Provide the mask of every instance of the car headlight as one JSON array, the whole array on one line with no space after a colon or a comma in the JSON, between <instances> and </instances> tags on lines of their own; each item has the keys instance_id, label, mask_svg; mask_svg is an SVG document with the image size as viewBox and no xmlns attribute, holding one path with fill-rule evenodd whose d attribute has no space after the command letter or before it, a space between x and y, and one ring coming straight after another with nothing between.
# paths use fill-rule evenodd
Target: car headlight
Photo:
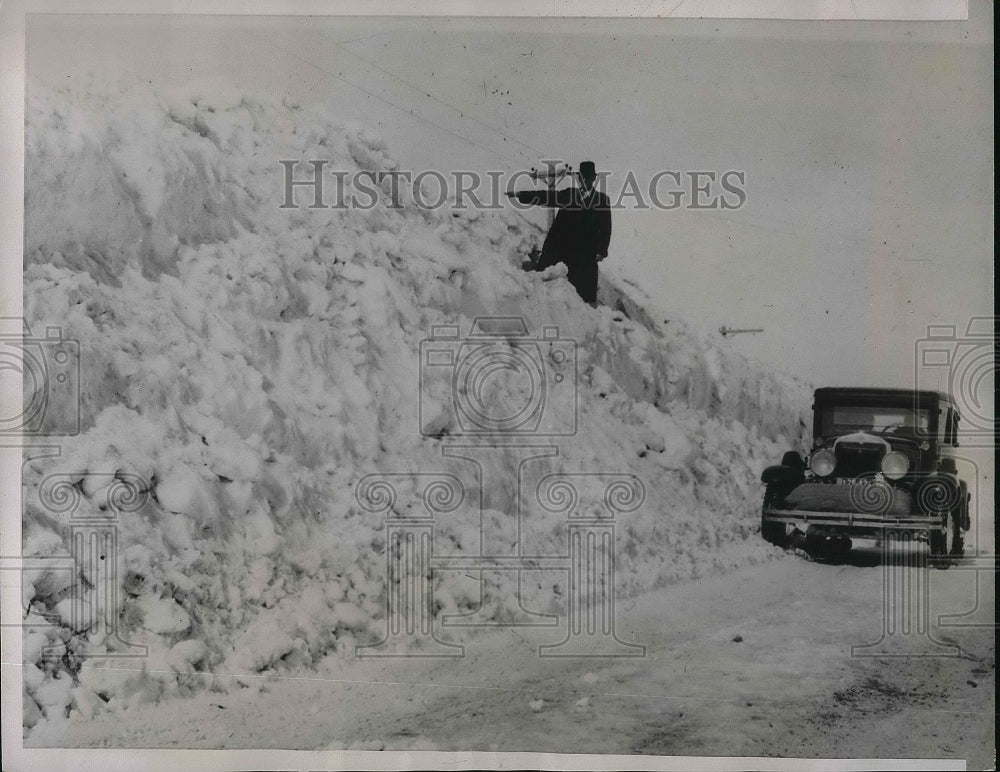
<instances>
[{"instance_id":1,"label":"car headlight","mask_svg":"<svg viewBox=\"0 0 1000 772\"><path fill-rule=\"evenodd\" d=\"M908 471L910 463L908 457L903 453L896 451L891 451L881 460L881 470L886 477L893 480L897 480L903 477Z\"/></svg>"},{"instance_id":2,"label":"car headlight","mask_svg":"<svg viewBox=\"0 0 1000 772\"><path fill-rule=\"evenodd\" d=\"M836 465L836 457L831 451L823 449L813 453L810 459L810 468L812 472L818 476L823 477L830 475L833 472Z\"/></svg>"}]
</instances>

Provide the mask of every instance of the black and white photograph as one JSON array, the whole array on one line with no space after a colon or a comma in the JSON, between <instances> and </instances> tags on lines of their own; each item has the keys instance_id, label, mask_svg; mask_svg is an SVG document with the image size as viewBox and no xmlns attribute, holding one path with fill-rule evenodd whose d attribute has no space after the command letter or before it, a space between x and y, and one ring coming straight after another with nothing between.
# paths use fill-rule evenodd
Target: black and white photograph
<instances>
[{"instance_id":1,"label":"black and white photograph","mask_svg":"<svg viewBox=\"0 0 1000 772\"><path fill-rule=\"evenodd\" d=\"M260 3L4 3L0 8L0 207L0 463L4 769L996 769L995 614L994 4L981 0L582 3Z\"/></svg>"}]
</instances>

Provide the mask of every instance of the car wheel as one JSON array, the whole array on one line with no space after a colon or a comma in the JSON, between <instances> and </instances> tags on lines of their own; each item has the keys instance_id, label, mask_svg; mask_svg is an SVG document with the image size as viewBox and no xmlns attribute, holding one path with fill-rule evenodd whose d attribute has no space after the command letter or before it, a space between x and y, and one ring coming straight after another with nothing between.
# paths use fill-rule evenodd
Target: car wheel
<instances>
[{"instance_id":1,"label":"car wheel","mask_svg":"<svg viewBox=\"0 0 1000 772\"><path fill-rule=\"evenodd\" d=\"M815 533L810 529L806 534L806 536L803 548L808 555L813 558L820 558L825 557L828 551L828 540L825 536Z\"/></svg>"},{"instance_id":2,"label":"car wheel","mask_svg":"<svg viewBox=\"0 0 1000 772\"><path fill-rule=\"evenodd\" d=\"M849 537L843 536L841 537L837 537L831 541L831 549L833 554L840 559L844 559L850 552L853 546L852 540Z\"/></svg>"},{"instance_id":3,"label":"car wheel","mask_svg":"<svg viewBox=\"0 0 1000 772\"><path fill-rule=\"evenodd\" d=\"M816 534L808 534L804 546L805 551L814 559L829 561L843 560L850 551L853 545L850 537L838 536L831 536Z\"/></svg>"},{"instance_id":4,"label":"car wheel","mask_svg":"<svg viewBox=\"0 0 1000 772\"><path fill-rule=\"evenodd\" d=\"M789 546L784 523L774 523L762 522L761 529L761 534L765 541L783 548Z\"/></svg>"},{"instance_id":5,"label":"car wheel","mask_svg":"<svg viewBox=\"0 0 1000 772\"><path fill-rule=\"evenodd\" d=\"M942 569L946 569L950 566L952 558L962 556L964 552L964 540L960 518L960 513L954 512L948 516L947 525L943 532L936 531L931 533L929 538L931 558L935 566Z\"/></svg>"},{"instance_id":6,"label":"car wheel","mask_svg":"<svg viewBox=\"0 0 1000 772\"><path fill-rule=\"evenodd\" d=\"M949 525L946 536L947 554L953 557L961 557L964 553L964 538L960 512L953 512L949 519Z\"/></svg>"}]
</instances>

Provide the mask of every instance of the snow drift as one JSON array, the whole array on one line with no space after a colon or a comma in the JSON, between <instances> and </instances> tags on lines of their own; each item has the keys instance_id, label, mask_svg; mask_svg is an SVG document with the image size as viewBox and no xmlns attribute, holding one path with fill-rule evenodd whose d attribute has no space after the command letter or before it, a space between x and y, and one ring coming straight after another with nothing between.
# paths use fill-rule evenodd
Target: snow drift
<instances>
[{"instance_id":1,"label":"snow drift","mask_svg":"<svg viewBox=\"0 0 1000 772\"><path fill-rule=\"evenodd\" d=\"M58 326L81 346L81 433L60 440L60 454L24 463L23 551L26 556L68 555L68 516L44 505L40 489L51 475L65 475L80 493L76 513L98 514L110 480L144 480L143 505L118 523L118 607L106 610L125 639L148 645L148 656L121 669L89 667L120 644L71 628L72 577L41 569L25 572L25 721L32 745L55 742L70 711L123 710L132 702L203 688L230 688L232 674L333 667L360 642L377 640L385 612L383 520L358 507L354 487L367 473L443 470L462 475L468 464L441 454L457 423L447 399L419 394L420 345L435 325L456 325L465 334L477 317L521 316L533 335L550 326L576 345L576 403L551 406L557 419L576 409L578 432L558 439L559 456L538 461L544 470L627 471L645 483L646 503L619 524L618 592L631 593L770 556L774 551L759 540L760 470L802 439L810 396L804 386L716 348L680 322L654 319L637 287L603 285L597 310L581 303L559 267L531 275L518 267L539 229L520 212L423 210L402 190L402 206L366 210L282 209L283 160L327 159L338 170L392 170L397 165L378 138L321 113L215 89L158 95L143 84L94 82L65 90L29 83L24 293L27 323L33 331ZM479 492L490 507L480 514L470 498L439 533L457 555L474 551L479 517L497 540L510 531L510 496L500 487ZM479 602L477 582L435 576L438 613L469 610ZM531 520L535 551L560 551L563 520L540 510ZM481 480L511 480L516 475L517 455L497 450ZM540 581L533 591L539 606L559 607ZM63 644L66 657L43 657L43 646ZM494 588L497 619L505 613L505 594ZM100 604L96 589L83 601Z\"/></svg>"}]
</instances>

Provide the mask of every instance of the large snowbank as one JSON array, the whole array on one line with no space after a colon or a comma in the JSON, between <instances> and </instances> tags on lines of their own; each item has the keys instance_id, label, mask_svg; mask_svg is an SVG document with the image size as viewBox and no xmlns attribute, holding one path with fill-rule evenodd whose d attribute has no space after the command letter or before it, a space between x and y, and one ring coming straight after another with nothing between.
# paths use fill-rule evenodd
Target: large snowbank
<instances>
[{"instance_id":1,"label":"large snowbank","mask_svg":"<svg viewBox=\"0 0 1000 772\"><path fill-rule=\"evenodd\" d=\"M478 316L523 316L533 336L548 325L577 344L579 430L558 440L559 456L536 462L543 471L630 472L645 482L646 502L619 523L618 591L630 593L772 555L757 535L761 468L801 441L809 395L803 386L720 351L679 322L650 319L637 288L603 286L604 307L582 305L560 268L528 275L518 265L539 231L520 213L420 209L403 188L401 209L282 209L282 160L328 159L330 168L388 170L395 164L378 138L327 115L215 89L162 96L137 84L92 82L67 89L30 84L27 108L27 178L24 287L27 322L34 331L58 324L81 349L82 433L62 440L60 455L27 461L24 470L24 555L67 555L69 517L44 506L40 487L50 474L68 475L80 493L76 514L99 514L103 490L115 476L135 475L148 489L140 508L118 522L119 594L113 615L124 639L149 645L149 656L120 670L80 667L76 654L113 650L121 644L70 630L71 577L38 570L24 575L26 622L41 625L48 613L63 623L29 628L25 636L25 718L33 745L55 741L69 710L124 710L133 701L232 683L185 673L252 673L315 667L354 653L354 643L378 639L385 611L383 519L359 508L353 488L367 473L445 470L469 480L468 463L441 455L456 427L442 379L419 412L420 343L436 324L457 324L465 334ZM509 536L517 453L509 449L493 454L481 479L503 483L482 493L491 540ZM440 526L441 542L460 555L478 549L474 490L452 520ZM563 518L539 511L531 522L532 551L563 553ZM440 611L468 610L479 601L475 582L437 577ZM62 641L71 653L59 662L42 657L42 645ZM550 406L555 420L569 420L572 402ZM533 594L540 605L555 603L539 582ZM494 613L505 614L503 591Z\"/></svg>"}]
</instances>

